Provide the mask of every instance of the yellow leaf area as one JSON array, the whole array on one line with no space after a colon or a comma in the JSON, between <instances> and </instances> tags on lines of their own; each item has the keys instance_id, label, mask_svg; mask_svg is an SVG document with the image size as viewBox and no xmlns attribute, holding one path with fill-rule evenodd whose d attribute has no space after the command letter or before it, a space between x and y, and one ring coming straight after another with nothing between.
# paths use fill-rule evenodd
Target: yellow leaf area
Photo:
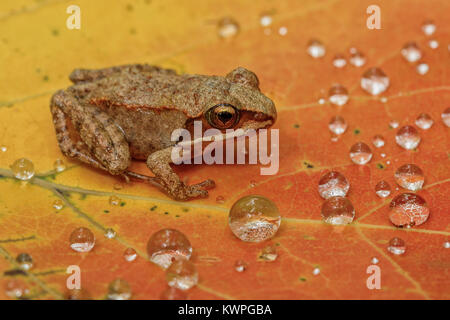
<instances>
[{"instance_id":1,"label":"yellow leaf area","mask_svg":"<svg viewBox=\"0 0 450 320\"><path fill-rule=\"evenodd\" d=\"M441 114L450 100L448 39L450 3L443 0L413 1L409 0L377 1L381 11L381 30L368 30L366 9L373 1L240 1L234 0L156 1L132 1L80 0L76 3L81 9L81 30L66 29L67 8L73 1L2 0L0 6L0 144L8 149L0 152L0 283L0 298L9 298L3 289L9 281L18 280L29 288L28 299L60 299L66 297L66 267L79 264L82 274L82 286L95 299L106 298L108 283L117 278L125 279L131 286L134 299L158 299L166 284L164 271L147 260L146 243L153 233L163 228L175 228L186 234L193 246L192 260L199 271L199 284L188 292L189 299L450 299L449 252L442 244L449 239L450 203L449 129L442 123ZM126 63L148 63L173 68L179 72L223 75L238 66L244 66L258 74L262 91L275 101L279 118L274 127L280 130L280 170L275 176L260 176L259 166L236 165L188 166L174 168L190 184L210 178L218 184L206 199L177 203L149 185L133 182L118 191L113 187L120 179L63 157L58 147L49 109L51 93L69 85L68 74L75 68L100 68ZM260 243L246 243L237 239L228 228L228 210L237 199L248 194L261 194L275 201L283 217L280 229L273 239ZM431 214L425 224L409 229L397 229L388 220L390 199L405 190L397 186L393 178L394 171L404 163L416 163L425 172L425 186L418 193L428 202ZM352 184L348 196L356 210L355 221L344 227L334 227L321 222L320 210L323 201L316 190L321 174L332 169L339 170ZM411 124L422 111L428 113L436 121L429 130L419 130L422 140L416 151L406 151L395 143L395 129L388 128L389 121L395 119L402 125ZM360 88L359 81L365 68L378 66L390 77L391 85L383 95L387 101L369 95ZM381 149L373 148L373 158L367 165L357 166L350 161L348 153L351 145L360 140L369 144L374 134L383 134L387 144ZM74 252L69 245L69 235L79 226L90 228L98 239L93 250L85 254ZM399 53L407 41L415 41L423 52L423 60L431 67L427 74L421 75ZM349 47L355 47L367 56L367 64L361 68L349 65L339 70L332 65L334 54L343 53L347 56ZM33 160L36 177L27 183L14 180L9 166L21 156ZM351 100L342 107L317 103L335 82L348 88ZM240 32L233 39L220 39L217 34L217 22L223 16L231 16L240 24ZM334 114L344 117L350 127L336 143L331 140L328 123ZM378 257L381 274L381 290L370 290L365 286L372 257ZM306 54L306 44L310 38L318 38L326 45L327 55L315 60ZM388 241L396 235L406 241L407 252L400 256L391 255L386 249ZM34 267L27 272L17 272L16 256L24 251L33 257ZM274 262L258 261L258 254L267 244L276 244L279 255ZM393 186L392 196L384 200L377 198L374 185L383 178ZM425 19L434 19L438 30L430 37L425 36L420 27ZM265 30L259 23L259 15L266 10L273 15L273 24ZM137 249L138 259L127 263L122 254L128 246ZM238 258L250 264L245 272L237 273L233 265ZM63 158L68 169L60 173L54 173L53 162ZM118 195L123 205L113 206L107 201L111 195ZM117 233L115 240L104 237L105 228L113 228ZM148 174L144 163L135 162L132 169ZM57 212L52 205L57 198L64 202L64 208ZM436 39L440 45L435 49L429 48L428 39ZM226 199L221 205L215 201L219 195ZM288 28L285 36L278 33L281 27ZM320 268L320 274L313 275L314 268Z\"/></svg>"}]
</instances>

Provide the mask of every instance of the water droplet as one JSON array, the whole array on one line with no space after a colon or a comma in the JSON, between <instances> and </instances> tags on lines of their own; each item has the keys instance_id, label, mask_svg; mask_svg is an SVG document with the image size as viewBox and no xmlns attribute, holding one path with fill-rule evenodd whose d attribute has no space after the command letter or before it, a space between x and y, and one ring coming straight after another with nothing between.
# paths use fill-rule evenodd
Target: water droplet
<instances>
[{"instance_id":1,"label":"water droplet","mask_svg":"<svg viewBox=\"0 0 450 320\"><path fill-rule=\"evenodd\" d=\"M388 98L386 97L381 97L380 100L382 103L386 103L388 100Z\"/></svg>"},{"instance_id":2,"label":"water droplet","mask_svg":"<svg viewBox=\"0 0 450 320\"><path fill-rule=\"evenodd\" d=\"M400 239L402 238L394 237L389 242L389 244L387 248L388 251L396 255L400 255L405 253L406 249L406 246L404 240Z\"/></svg>"},{"instance_id":3,"label":"water droplet","mask_svg":"<svg viewBox=\"0 0 450 320\"><path fill-rule=\"evenodd\" d=\"M445 109L441 115L441 117L444 123L447 127L450 127L450 107L446 109Z\"/></svg>"},{"instance_id":4,"label":"water droplet","mask_svg":"<svg viewBox=\"0 0 450 320\"><path fill-rule=\"evenodd\" d=\"M117 279L112 281L109 285L108 289L107 298L109 300L128 300L130 299L132 294L131 289L127 281L121 279Z\"/></svg>"},{"instance_id":5,"label":"water droplet","mask_svg":"<svg viewBox=\"0 0 450 320\"><path fill-rule=\"evenodd\" d=\"M229 38L233 37L237 35L239 31L239 25L234 19L229 17L225 17L220 20L218 24L218 33L220 37L225 38Z\"/></svg>"},{"instance_id":6,"label":"water droplet","mask_svg":"<svg viewBox=\"0 0 450 320\"><path fill-rule=\"evenodd\" d=\"M123 256L126 261L130 262L134 261L137 257L137 253L135 249L131 248L127 248L124 252Z\"/></svg>"},{"instance_id":7,"label":"water droplet","mask_svg":"<svg viewBox=\"0 0 450 320\"><path fill-rule=\"evenodd\" d=\"M313 275L317 275L320 274L320 269L318 268L314 268L313 273Z\"/></svg>"},{"instance_id":8,"label":"water droplet","mask_svg":"<svg viewBox=\"0 0 450 320\"><path fill-rule=\"evenodd\" d=\"M225 198L222 196L217 196L216 198L216 202L220 204L223 204L225 202Z\"/></svg>"},{"instance_id":9,"label":"water droplet","mask_svg":"<svg viewBox=\"0 0 450 320\"><path fill-rule=\"evenodd\" d=\"M122 183L116 183L113 185L113 189L116 190L120 190L124 188L122 187L124 187Z\"/></svg>"},{"instance_id":10,"label":"water droplet","mask_svg":"<svg viewBox=\"0 0 450 320\"><path fill-rule=\"evenodd\" d=\"M310 40L307 46L307 51L310 56L314 58L319 58L324 56L326 52L325 47L320 41L313 39L311 40Z\"/></svg>"},{"instance_id":11,"label":"water droplet","mask_svg":"<svg viewBox=\"0 0 450 320\"><path fill-rule=\"evenodd\" d=\"M385 141L383 136L381 135L375 135L372 140L373 145L377 148L383 147L385 145Z\"/></svg>"},{"instance_id":12,"label":"water droplet","mask_svg":"<svg viewBox=\"0 0 450 320\"><path fill-rule=\"evenodd\" d=\"M5 146L1 146L0 149L1 152L6 152L7 151L7 147Z\"/></svg>"},{"instance_id":13,"label":"water droplet","mask_svg":"<svg viewBox=\"0 0 450 320\"><path fill-rule=\"evenodd\" d=\"M327 199L331 197L340 196L344 197L348 192L350 185L348 181L345 176L340 173L335 171L331 171L321 177L319 181L318 188L319 193L322 198Z\"/></svg>"},{"instance_id":14,"label":"water droplet","mask_svg":"<svg viewBox=\"0 0 450 320\"><path fill-rule=\"evenodd\" d=\"M342 197L330 197L323 203L321 211L322 219L327 223L335 225L342 225L351 223L353 220L355 215L355 211L353 206L349 199Z\"/></svg>"},{"instance_id":15,"label":"water droplet","mask_svg":"<svg viewBox=\"0 0 450 320\"><path fill-rule=\"evenodd\" d=\"M331 119L328 126L330 131L337 135L341 135L342 134L346 131L347 127L347 123L346 123L345 119L340 116L335 116L331 118Z\"/></svg>"},{"instance_id":16,"label":"water droplet","mask_svg":"<svg viewBox=\"0 0 450 320\"><path fill-rule=\"evenodd\" d=\"M21 298L28 294L29 290L26 284L22 281L17 279L12 279L14 280L10 280L6 283L5 290L5 294L10 297L13 298Z\"/></svg>"},{"instance_id":17,"label":"water droplet","mask_svg":"<svg viewBox=\"0 0 450 320\"><path fill-rule=\"evenodd\" d=\"M282 36L286 35L288 31L287 27L280 27L279 30L279 34Z\"/></svg>"},{"instance_id":18,"label":"water droplet","mask_svg":"<svg viewBox=\"0 0 450 320\"><path fill-rule=\"evenodd\" d=\"M416 194L408 193L404 193L395 197L392 201L390 205L391 210L389 214L389 219L395 226L400 227L410 227L423 224L428 218L430 212L426 202L423 198Z\"/></svg>"},{"instance_id":19,"label":"water droplet","mask_svg":"<svg viewBox=\"0 0 450 320\"><path fill-rule=\"evenodd\" d=\"M108 228L106 229L104 234L106 238L111 239L115 238L116 236L116 231L111 228Z\"/></svg>"},{"instance_id":20,"label":"water droplet","mask_svg":"<svg viewBox=\"0 0 450 320\"><path fill-rule=\"evenodd\" d=\"M54 201L53 204L53 208L54 208L59 211L60 210L63 208L64 204L62 200L58 199Z\"/></svg>"},{"instance_id":21,"label":"water droplet","mask_svg":"<svg viewBox=\"0 0 450 320\"><path fill-rule=\"evenodd\" d=\"M398 145L405 149L410 150L415 149L419 144L421 140L420 136L417 130L412 126L407 125L402 127L398 130L395 138Z\"/></svg>"},{"instance_id":22,"label":"water droplet","mask_svg":"<svg viewBox=\"0 0 450 320\"><path fill-rule=\"evenodd\" d=\"M341 54L336 54L333 60L333 65L337 68L343 68L347 63L346 58Z\"/></svg>"},{"instance_id":23,"label":"water droplet","mask_svg":"<svg viewBox=\"0 0 450 320\"><path fill-rule=\"evenodd\" d=\"M386 75L381 69L377 68L370 68L362 76L360 85L365 91L372 95L377 95L382 93L382 92L386 91L390 83L389 79Z\"/></svg>"},{"instance_id":24,"label":"water droplet","mask_svg":"<svg viewBox=\"0 0 450 320\"><path fill-rule=\"evenodd\" d=\"M115 206L120 204L120 198L116 196L112 195L114 196L110 196L109 200L109 204L112 205L114 205Z\"/></svg>"},{"instance_id":25,"label":"water droplet","mask_svg":"<svg viewBox=\"0 0 450 320\"><path fill-rule=\"evenodd\" d=\"M419 63L416 67L417 74L418 73L422 75L426 74L429 70L429 68L428 64L424 63Z\"/></svg>"},{"instance_id":26,"label":"water droplet","mask_svg":"<svg viewBox=\"0 0 450 320\"><path fill-rule=\"evenodd\" d=\"M167 289L163 291L160 297L160 300L187 300L187 293L184 291L177 288L172 287L168 287Z\"/></svg>"},{"instance_id":27,"label":"water droplet","mask_svg":"<svg viewBox=\"0 0 450 320\"><path fill-rule=\"evenodd\" d=\"M371 262L373 264L378 264L379 263L379 259L376 257L372 257Z\"/></svg>"},{"instance_id":28,"label":"water droplet","mask_svg":"<svg viewBox=\"0 0 450 320\"><path fill-rule=\"evenodd\" d=\"M439 43L438 41L433 39L434 40L429 40L428 44L431 49L435 49L439 47Z\"/></svg>"},{"instance_id":29,"label":"water droplet","mask_svg":"<svg viewBox=\"0 0 450 320\"><path fill-rule=\"evenodd\" d=\"M436 26L432 20L427 20L423 23L422 27L422 31L423 31L425 35L429 36L433 34L435 32L436 28Z\"/></svg>"},{"instance_id":30,"label":"water droplet","mask_svg":"<svg viewBox=\"0 0 450 320\"><path fill-rule=\"evenodd\" d=\"M94 234L87 228L81 227L76 229L71 233L70 238L70 245L72 249L78 252L89 252L94 247L95 243L95 239Z\"/></svg>"},{"instance_id":31,"label":"water droplet","mask_svg":"<svg viewBox=\"0 0 450 320\"><path fill-rule=\"evenodd\" d=\"M65 170L66 168L64 161L60 159L56 159L53 165L55 171L57 172L61 172Z\"/></svg>"},{"instance_id":32,"label":"water droplet","mask_svg":"<svg viewBox=\"0 0 450 320\"><path fill-rule=\"evenodd\" d=\"M152 235L147 244L147 251L150 261L151 261L166 269L171 265L173 261L181 258L188 259L191 257L192 251L191 245L187 237L182 233L173 229L162 229Z\"/></svg>"},{"instance_id":33,"label":"water droplet","mask_svg":"<svg viewBox=\"0 0 450 320\"><path fill-rule=\"evenodd\" d=\"M424 130L430 129L434 122L432 118L427 114L426 113L422 113L416 118L415 123L418 127Z\"/></svg>"},{"instance_id":34,"label":"water droplet","mask_svg":"<svg viewBox=\"0 0 450 320\"><path fill-rule=\"evenodd\" d=\"M329 94L329 100L332 104L340 106L344 105L348 101L349 97L347 89L343 86L339 84L336 84L331 87L328 94Z\"/></svg>"},{"instance_id":35,"label":"water droplet","mask_svg":"<svg viewBox=\"0 0 450 320\"><path fill-rule=\"evenodd\" d=\"M265 247L261 250L261 251L258 258L261 260L272 262L276 260L278 256L277 250L275 246L273 245L269 245Z\"/></svg>"},{"instance_id":36,"label":"water droplet","mask_svg":"<svg viewBox=\"0 0 450 320\"><path fill-rule=\"evenodd\" d=\"M450 241L446 241L443 243L443 247L447 249L450 248Z\"/></svg>"},{"instance_id":37,"label":"water droplet","mask_svg":"<svg viewBox=\"0 0 450 320\"><path fill-rule=\"evenodd\" d=\"M318 103L322 105L325 104L326 100L324 98L320 98L318 101Z\"/></svg>"},{"instance_id":38,"label":"water droplet","mask_svg":"<svg viewBox=\"0 0 450 320\"><path fill-rule=\"evenodd\" d=\"M253 188L257 185L257 182L254 180L250 180L249 185L252 189Z\"/></svg>"},{"instance_id":39,"label":"water droplet","mask_svg":"<svg viewBox=\"0 0 450 320\"><path fill-rule=\"evenodd\" d=\"M12 172L17 179L22 180L24 181L29 180L33 177L35 173L34 169L34 165L31 160L25 158L21 158L17 160L11 165L11 168Z\"/></svg>"},{"instance_id":40,"label":"water droplet","mask_svg":"<svg viewBox=\"0 0 450 320\"><path fill-rule=\"evenodd\" d=\"M394 175L396 182L402 187L409 190L414 191L420 190L422 188L425 179L423 171L417 166L413 164L405 164L397 169Z\"/></svg>"},{"instance_id":41,"label":"water droplet","mask_svg":"<svg viewBox=\"0 0 450 320\"><path fill-rule=\"evenodd\" d=\"M237 260L235 263L234 267L237 272L242 272L246 270L248 266L246 262L242 260Z\"/></svg>"},{"instance_id":42,"label":"water droplet","mask_svg":"<svg viewBox=\"0 0 450 320\"><path fill-rule=\"evenodd\" d=\"M21 253L16 257L16 261L19 265L19 266L22 270L26 271L30 270L33 266L33 260L31 256L27 253Z\"/></svg>"},{"instance_id":43,"label":"water droplet","mask_svg":"<svg viewBox=\"0 0 450 320\"><path fill-rule=\"evenodd\" d=\"M362 165L366 164L371 160L372 156L372 152L369 146L366 144L362 142L357 142L351 147L350 152L349 154L352 161L356 164Z\"/></svg>"},{"instance_id":44,"label":"water droplet","mask_svg":"<svg viewBox=\"0 0 450 320\"><path fill-rule=\"evenodd\" d=\"M381 198L385 198L389 196L391 192L391 187L388 182L387 182L383 180L376 184L375 189L376 194Z\"/></svg>"},{"instance_id":45,"label":"water droplet","mask_svg":"<svg viewBox=\"0 0 450 320\"><path fill-rule=\"evenodd\" d=\"M355 52L351 52L350 63L355 66L358 67L359 67L363 66L366 62L366 57L362 53L358 51L353 51Z\"/></svg>"},{"instance_id":46,"label":"water droplet","mask_svg":"<svg viewBox=\"0 0 450 320\"><path fill-rule=\"evenodd\" d=\"M384 157L385 159L386 155L385 153L381 153L380 155L383 159ZM388 164L391 162L387 163Z\"/></svg>"},{"instance_id":47,"label":"water droplet","mask_svg":"<svg viewBox=\"0 0 450 320\"><path fill-rule=\"evenodd\" d=\"M281 222L281 217L277 207L272 201L262 196L254 195L250 195L242 198L235 202L230 211L229 216L229 225L232 232L240 239L244 241L254 242L258 242L272 238L276 234Z\"/></svg>"},{"instance_id":48,"label":"water droplet","mask_svg":"<svg viewBox=\"0 0 450 320\"><path fill-rule=\"evenodd\" d=\"M260 18L259 22L260 21L261 26L266 27L270 26L272 24L273 20L271 13L265 12L261 14Z\"/></svg>"},{"instance_id":49,"label":"water droplet","mask_svg":"<svg viewBox=\"0 0 450 320\"><path fill-rule=\"evenodd\" d=\"M405 44L401 51L402 56L409 62L415 62L419 60L422 56L422 53L415 42L407 42L409 43Z\"/></svg>"},{"instance_id":50,"label":"water droplet","mask_svg":"<svg viewBox=\"0 0 450 320\"><path fill-rule=\"evenodd\" d=\"M396 120L391 120L389 123L389 127L394 128L394 129L398 127L399 126L399 122Z\"/></svg>"},{"instance_id":51,"label":"water droplet","mask_svg":"<svg viewBox=\"0 0 450 320\"><path fill-rule=\"evenodd\" d=\"M195 286L198 282L198 273L195 265L191 262L185 259L181 259L172 263L166 272L166 279L169 286L177 288L181 290L187 290Z\"/></svg>"}]
</instances>

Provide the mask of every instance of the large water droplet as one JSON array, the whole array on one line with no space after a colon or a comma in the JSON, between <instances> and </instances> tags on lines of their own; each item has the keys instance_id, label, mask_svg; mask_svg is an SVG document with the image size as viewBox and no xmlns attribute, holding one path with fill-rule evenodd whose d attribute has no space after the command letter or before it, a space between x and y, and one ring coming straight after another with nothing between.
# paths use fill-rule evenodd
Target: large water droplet
<instances>
[{"instance_id":1,"label":"large water droplet","mask_svg":"<svg viewBox=\"0 0 450 320\"><path fill-rule=\"evenodd\" d=\"M400 239L402 238L394 237L389 242L389 244L387 248L388 251L396 255L400 255L405 253L406 249L406 246L404 240Z\"/></svg>"},{"instance_id":2,"label":"large water droplet","mask_svg":"<svg viewBox=\"0 0 450 320\"><path fill-rule=\"evenodd\" d=\"M89 252L94 247L95 243L95 238L94 234L87 228L81 227L76 229L71 233L69 241L70 241L70 245L72 249L78 252Z\"/></svg>"},{"instance_id":3,"label":"large water droplet","mask_svg":"<svg viewBox=\"0 0 450 320\"><path fill-rule=\"evenodd\" d=\"M135 249L133 248L127 248L124 252L123 256L126 261L130 262L134 261L137 257L137 253Z\"/></svg>"},{"instance_id":4,"label":"large water droplet","mask_svg":"<svg viewBox=\"0 0 450 320\"><path fill-rule=\"evenodd\" d=\"M414 191L420 190L422 188L425 179L423 171L417 166L413 164L405 164L397 169L395 173L394 177L397 183L402 187L409 190Z\"/></svg>"},{"instance_id":5,"label":"large water droplet","mask_svg":"<svg viewBox=\"0 0 450 320\"><path fill-rule=\"evenodd\" d=\"M342 225L351 223L353 220L355 215L355 211L353 206L349 199L342 197L330 197L323 203L321 211L322 219L327 223L335 225Z\"/></svg>"},{"instance_id":6,"label":"large water droplet","mask_svg":"<svg viewBox=\"0 0 450 320\"><path fill-rule=\"evenodd\" d=\"M21 158L17 160L11 165L11 168L12 172L17 179L22 180L24 181L29 180L33 177L35 173L34 169L34 165L32 161L28 159L24 158Z\"/></svg>"},{"instance_id":7,"label":"large water droplet","mask_svg":"<svg viewBox=\"0 0 450 320\"><path fill-rule=\"evenodd\" d=\"M441 117L444 123L447 127L450 127L450 107L446 109L445 109L441 115Z\"/></svg>"},{"instance_id":8,"label":"large water droplet","mask_svg":"<svg viewBox=\"0 0 450 320\"><path fill-rule=\"evenodd\" d=\"M376 184L375 189L376 194L381 198L385 198L389 196L391 192L391 187L388 182L387 182L383 180Z\"/></svg>"},{"instance_id":9,"label":"large water droplet","mask_svg":"<svg viewBox=\"0 0 450 320\"><path fill-rule=\"evenodd\" d=\"M390 209L389 218L392 223L396 226L401 227L410 227L422 224L428 219L430 212L426 202L423 198L416 194L408 193L404 193L395 197L392 201L390 205Z\"/></svg>"},{"instance_id":10,"label":"large water droplet","mask_svg":"<svg viewBox=\"0 0 450 320\"><path fill-rule=\"evenodd\" d=\"M262 196L254 195L250 195L237 200L232 207L229 214L229 225L232 232L240 239L244 241L254 242L258 242L272 238L276 234L281 222L281 217L277 207L272 201Z\"/></svg>"},{"instance_id":11,"label":"large water droplet","mask_svg":"<svg viewBox=\"0 0 450 320\"><path fill-rule=\"evenodd\" d=\"M426 113L422 113L416 118L415 123L418 127L424 130L430 129L434 122L432 118Z\"/></svg>"},{"instance_id":12,"label":"large water droplet","mask_svg":"<svg viewBox=\"0 0 450 320\"><path fill-rule=\"evenodd\" d=\"M340 196L344 197L348 192L350 185L348 181L345 176L340 173L335 171L331 171L322 176L319 181L318 188L319 193L322 198L327 199L331 197Z\"/></svg>"},{"instance_id":13,"label":"large water droplet","mask_svg":"<svg viewBox=\"0 0 450 320\"><path fill-rule=\"evenodd\" d=\"M150 261L155 263L166 269L171 265L173 261L181 258L186 259L190 259L192 252L192 247L187 237L182 233L173 229L162 229L152 235L147 244L147 251Z\"/></svg>"},{"instance_id":14,"label":"large water droplet","mask_svg":"<svg viewBox=\"0 0 450 320\"><path fill-rule=\"evenodd\" d=\"M234 19L229 17L224 17L226 18L221 19L218 24L218 33L221 38L231 38L237 35L239 31L239 25Z\"/></svg>"},{"instance_id":15,"label":"large water droplet","mask_svg":"<svg viewBox=\"0 0 450 320\"><path fill-rule=\"evenodd\" d=\"M417 130L412 126L407 125L402 127L398 130L395 138L398 145L405 149L410 150L415 149L419 144L421 140L421 138Z\"/></svg>"},{"instance_id":16,"label":"large water droplet","mask_svg":"<svg viewBox=\"0 0 450 320\"><path fill-rule=\"evenodd\" d=\"M346 123L345 119L340 116L335 116L331 118L331 119L328 126L330 131L337 135L341 135L342 134L346 131L347 127L347 123Z\"/></svg>"},{"instance_id":17,"label":"large water droplet","mask_svg":"<svg viewBox=\"0 0 450 320\"><path fill-rule=\"evenodd\" d=\"M341 106L347 103L349 97L347 89L343 86L339 84L336 84L331 87L328 94L329 94L329 102L335 105Z\"/></svg>"},{"instance_id":18,"label":"large water droplet","mask_svg":"<svg viewBox=\"0 0 450 320\"><path fill-rule=\"evenodd\" d=\"M345 56L341 54L336 54L334 58L333 59L333 63L334 67L339 68L344 68L347 63Z\"/></svg>"},{"instance_id":19,"label":"large water droplet","mask_svg":"<svg viewBox=\"0 0 450 320\"><path fill-rule=\"evenodd\" d=\"M355 164L362 165L366 164L371 160L372 156L372 152L369 146L366 144L362 142L356 142L351 148L349 154L351 159Z\"/></svg>"},{"instance_id":20,"label":"large water droplet","mask_svg":"<svg viewBox=\"0 0 450 320\"><path fill-rule=\"evenodd\" d=\"M435 33L436 27L435 23L431 20L426 20L422 25L422 31L423 31L425 35L429 36Z\"/></svg>"},{"instance_id":21,"label":"large water droplet","mask_svg":"<svg viewBox=\"0 0 450 320\"><path fill-rule=\"evenodd\" d=\"M357 67L359 67L363 66L366 62L366 57L362 53L358 51L355 51L351 53L350 62L353 65Z\"/></svg>"},{"instance_id":22,"label":"large water droplet","mask_svg":"<svg viewBox=\"0 0 450 320\"><path fill-rule=\"evenodd\" d=\"M319 41L315 39L313 39L308 42L307 51L310 56L314 58L319 58L324 56L326 52L325 46Z\"/></svg>"},{"instance_id":23,"label":"large water droplet","mask_svg":"<svg viewBox=\"0 0 450 320\"><path fill-rule=\"evenodd\" d=\"M107 298L109 300L128 300L130 299L132 294L131 289L127 281L126 281L122 279L117 279L112 281L109 285L108 289Z\"/></svg>"},{"instance_id":24,"label":"large water droplet","mask_svg":"<svg viewBox=\"0 0 450 320\"><path fill-rule=\"evenodd\" d=\"M166 279L169 286L177 288L181 290L187 290L193 287L198 283L198 273L196 268L194 264L189 261L184 259L180 259L172 263L166 272Z\"/></svg>"},{"instance_id":25,"label":"large water droplet","mask_svg":"<svg viewBox=\"0 0 450 320\"><path fill-rule=\"evenodd\" d=\"M405 44L401 51L402 56L408 61L411 62L415 62L419 60L422 56L422 53L415 42L407 42L409 43Z\"/></svg>"},{"instance_id":26,"label":"large water droplet","mask_svg":"<svg viewBox=\"0 0 450 320\"><path fill-rule=\"evenodd\" d=\"M260 260L272 262L276 260L278 256L277 250L275 245L269 245L265 247L264 247L259 254L258 259Z\"/></svg>"},{"instance_id":27,"label":"large water droplet","mask_svg":"<svg viewBox=\"0 0 450 320\"><path fill-rule=\"evenodd\" d=\"M177 288L172 287L168 287L167 289L162 292L160 296L160 300L187 300L188 297L186 292Z\"/></svg>"},{"instance_id":28,"label":"large water droplet","mask_svg":"<svg viewBox=\"0 0 450 320\"><path fill-rule=\"evenodd\" d=\"M387 90L390 83L389 79L386 75L381 69L377 68L369 68L363 75L361 79L361 87L367 92L372 95L378 95Z\"/></svg>"},{"instance_id":29,"label":"large water droplet","mask_svg":"<svg viewBox=\"0 0 450 320\"><path fill-rule=\"evenodd\" d=\"M26 253L21 253L16 257L16 261L21 269L25 271L26 271L30 270L33 266L33 260L30 254Z\"/></svg>"}]
</instances>

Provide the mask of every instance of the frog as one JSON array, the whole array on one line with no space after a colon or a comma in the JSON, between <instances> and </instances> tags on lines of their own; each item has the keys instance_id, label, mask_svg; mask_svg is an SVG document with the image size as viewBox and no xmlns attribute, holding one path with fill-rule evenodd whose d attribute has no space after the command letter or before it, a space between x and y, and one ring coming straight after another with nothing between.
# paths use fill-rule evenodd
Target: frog
<instances>
[{"instance_id":1,"label":"frog","mask_svg":"<svg viewBox=\"0 0 450 320\"><path fill-rule=\"evenodd\" d=\"M269 128L275 122L277 114L274 102L260 91L258 78L254 72L239 66L224 76L191 74L179 74L174 70L148 64L128 64L98 69L76 69L68 76L73 84L64 90L59 90L51 96L50 107L58 145L64 155L115 176L122 176L126 181L135 180L148 183L159 188L175 200L181 201L208 196L208 190L215 186L214 179L208 179L199 183L189 185L182 180L173 168L172 152L177 142L172 139L172 132L180 128L192 131L194 121L201 121L204 131L214 128L223 133L229 129L256 129ZM131 160L143 160L153 175L146 175L130 170Z\"/></svg>"}]
</instances>

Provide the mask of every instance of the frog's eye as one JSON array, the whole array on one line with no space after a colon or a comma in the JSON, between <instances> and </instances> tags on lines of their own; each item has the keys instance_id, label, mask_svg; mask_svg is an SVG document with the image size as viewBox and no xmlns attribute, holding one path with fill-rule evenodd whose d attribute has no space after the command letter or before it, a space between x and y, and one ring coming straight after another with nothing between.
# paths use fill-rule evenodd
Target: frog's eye
<instances>
[{"instance_id":1,"label":"frog's eye","mask_svg":"<svg viewBox=\"0 0 450 320\"><path fill-rule=\"evenodd\" d=\"M213 127L219 129L226 129L234 127L238 123L239 119L239 113L236 108L229 104L219 104L209 109L206 113L206 118L209 124Z\"/></svg>"}]
</instances>

